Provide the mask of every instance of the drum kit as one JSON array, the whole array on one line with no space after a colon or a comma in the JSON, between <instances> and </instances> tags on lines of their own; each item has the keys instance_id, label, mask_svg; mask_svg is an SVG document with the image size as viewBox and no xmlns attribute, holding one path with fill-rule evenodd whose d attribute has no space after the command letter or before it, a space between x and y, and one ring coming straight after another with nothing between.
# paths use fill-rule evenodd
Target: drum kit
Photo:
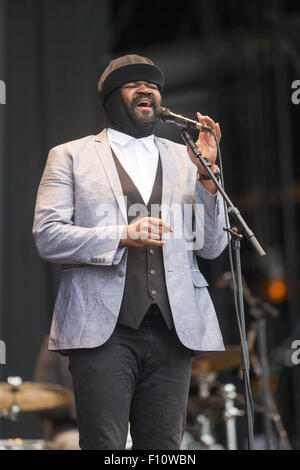
<instances>
[{"instance_id":1,"label":"drum kit","mask_svg":"<svg viewBox=\"0 0 300 470\"><path fill-rule=\"evenodd\" d=\"M236 450L238 447L237 441L236 420L238 417L244 415L244 411L236 406L242 407L243 399L236 391L235 385L229 383L224 385L216 379L218 373L239 367L240 363L240 346L227 346L225 351L220 352L206 353L192 359L191 364L191 382L196 386L197 394L190 394L188 399L187 418L187 424L183 442L183 446L188 450L222 450L226 448L229 450ZM215 427L220 421L224 422L226 434L226 447L222 444L218 443L215 434Z\"/></svg>"},{"instance_id":2,"label":"drum kit","mask_svg":"<svg viewBox=\"0 0 300 470\"><path fill-rule=\"evenodd\" d=\"M229 383L223 383L217 380L217 374L240 368L240 346L233 345L226 346L226 350L221 352L206 353L192 359L191 370L191 380L197 393L190 394L188 401L186 430L183 441L183 447L187 450L236 450L242 444L238 442L237 419L245 414L245 403L244 396L237 392L235 384ZM282 441L284 448L290 449L290 445L274 400L270 398L271 402L269 418L272 421L277 432L278 438ZM260 405L254 402L254 412L264 415L266 410ZM217 427L220 434L220 429L223 439L222 445L216 441ZM250 362L257 360L254 354L250 354Z\"/></svg>"},{"instance_id":3,"label":"drum kit","mask_svg":"<svg viewBox=\"0 0 300 470\"><path fill-rule=\"evenodd\" d=\"M183 448L189 449L193 448L206 449L220 449L225 448L216 442L214 435L214 424L221 415L225 423L227 435L227 448L232 449L237 448L235 422L236 418L244 413L236 407L238 397L234 385L230 384L223 385L216 381L217 373L232 368L239 366L240 358L240 349L236 346L229 346L224 352L204 354L192 360L192 379L197 382L198 390L197 396L190 396L188 400L188 414L192 419L193 423L188 423L185 434ZM17 421L20 412L37 412L42 410L51 409L65 405L74 399L73 392L59 385L46 383L30 382L23 382L21 377L8 377L7 382L0 382L0 418L7 418L13 421ZM34 440L16 438L12 439L0 440L0 450L51 450L51 443L42 439ZM129 432L125 449L130 449L132 444ZM213 393L213 389L217 389L217 393Z\"/></svg>"},{"instance_id":4,"label":"drum kit","mask_svg":"<svg viewBox=\"0 0 300 470\"><path fill-rule=\"evenodd\" d=\"M34 382L23 382L21 377L8 377L7 382L0 382L0 417L7 418L13 421L16 421L20 412L35 412L48 409L51 409L62 406L70 402L74 399L73 393L69 390L59 385ZM51 443L44 440L26 440L25 439L12 439L0 440L0 450L51 450Z\"/></svg>"},{"instance_id":5,"label":"drum kit","mask_svg":"<svg viewBox=\"0 0 300 470\"><path fill-rule=\"evenodd\" d=\"M20 412L36 412L44 410L53 409L67 404L74 400L74 395L72 391L59 385L47 383L31 382L23 382L21 377L8 377L7 382L0 382L0 418L7 418L13 421L17 421ZM0 450L54 450L52 446L51 442L41 439L36 440L15 438L17 439L10 439L0 440ZM132 440L130 434L129 429L126 444L126 450L130 450L132 446Z\"/></svg>"},{"instance_id":6,"label":"drum kit","mask_svg":"<svg viewBox=\"0 0 300 470\"><path fill-rule=\"evenodd\" d=\"M237 429L237 419L244 415L244 397L236 391L235 385L231 383L223 383L217 380L217 374L239 368L240 364L240 346L226 346L226 350L221 352L205 353L192 359L191 364L191 385L193 382L196 393L190 393L188 400L187 413L187 423L181 450L238 450ZM23 382L20 377L9 377L6 382L0 382L0 417L16 421L20 412L35 412L59 407L71 402L74 398L73 392L57 384L30 382ZM7 439L0 441L0 450L51 450L51 443L43 440ZM289 443L279 415L274 404L270 418L273 422L281 438L286 443L285 447L289 449ZM226 444L217 442L216 429L221 423ZM262 415L265 411L264 407L254 403L254 410ZM126 450L131 449L132 441L128 432Z\"/></svg>"},{"instance_id":7,"label":"drum kit","mask_svg":"<svg viewBox=\"0 0 300 470\"><path fill-rule=\"evenodd\" d=\"M227 449L237 449L235 422L236 418L244 413L236 407L238 395L233 384L223 385L216 381L217 373L239 365L240 357L239 347L229 346L224 352L204 354L198 358L192 359L192 378L198 383L199 391L198 396L190 396L188 400L188 414L193 417L194 424L188 423L184 438L184 443L182 449L190 449L194 448L205 449L224 449L221 445L216 442L213 431L214 423L221 413L226 426L227 436ZM17 421L20 412L35 412L60 407L72 401L75 397L71 391L59 385L46 383L30 382L23 382L21 377L8 377L7 382L0 382L0 418L7 418L13 421ZM16 438L0 440L0 450L52 450L51 442L42 439L34 440ZM130 450L132 443L129 432L125 449ZM219 393L212 393L212 389L217 387Z\"/></svg>"}]
</instances>

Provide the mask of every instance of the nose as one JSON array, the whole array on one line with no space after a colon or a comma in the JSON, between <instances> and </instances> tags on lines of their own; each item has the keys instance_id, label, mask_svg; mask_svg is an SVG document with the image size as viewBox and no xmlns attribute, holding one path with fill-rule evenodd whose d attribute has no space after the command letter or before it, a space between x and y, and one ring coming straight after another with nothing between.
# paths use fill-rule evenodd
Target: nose
<instances>
[{"instance_id":1,"label":"nose","mask_svg":"<svg viewBox=\"0 0 300 470\"><path fill-rule=\"evenodd\" d=\"M147 93L152 92L152 90L149 86L148 84L144 83L139 85L137 91L141 93Z\"/></svg>"}]
</instances>

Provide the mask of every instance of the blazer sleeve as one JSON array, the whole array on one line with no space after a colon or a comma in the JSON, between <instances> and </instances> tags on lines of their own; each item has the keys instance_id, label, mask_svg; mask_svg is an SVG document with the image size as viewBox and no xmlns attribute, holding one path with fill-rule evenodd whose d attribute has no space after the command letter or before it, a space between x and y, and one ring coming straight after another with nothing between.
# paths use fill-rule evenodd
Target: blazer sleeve
<instances>
[{"instance_id":1,"label":"blazer sleeve","mask_svg":"<svg viewBox=\"0 0 300 470\"><path fill-rule=\"evenodd\" d=\"M63 145L50 150L38 190L32 232L39 255L47 261L60 264L75 264L110 265L120 263L125 247L119 248L119 244L125 225L99 226L89 228L74 225L74 212L75 208L74 197L73 164L72 156L67 152L63 150Z\"/></svg>"},{"instance_id":2,"label":"blazer sleeve","mask_svg":"<svg viewBox=\"0 0 300 470\"><path fill-rule=\"evenodd\" d=\"M197 256L208 259L214 259L221 255L228 243L228 235L223 229L226 225L224 206L222 197L220 193L212 194L204 188L202 184L197 181L195 195L195 213L196 235L196 239L201 240L201 246L195 250Z\"/></svg>"}]
</instances>

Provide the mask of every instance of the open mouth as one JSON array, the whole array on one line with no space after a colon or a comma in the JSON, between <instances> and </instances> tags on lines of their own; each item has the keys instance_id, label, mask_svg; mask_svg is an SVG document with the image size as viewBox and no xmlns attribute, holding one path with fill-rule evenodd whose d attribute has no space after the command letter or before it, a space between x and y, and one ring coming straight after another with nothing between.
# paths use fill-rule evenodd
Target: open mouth
<instances>
[{"instance_id":1,"label":"open mouth","mask_svg":"<svg viewBox=\"0 0 300 470\"><path fill-rule=\"evenodd\" d=\"M153 107L152 102L151 100L143 99L139 101L136 106L140 108L147 109L148 107L148 109Z\"/></svg>"}]
</instances>

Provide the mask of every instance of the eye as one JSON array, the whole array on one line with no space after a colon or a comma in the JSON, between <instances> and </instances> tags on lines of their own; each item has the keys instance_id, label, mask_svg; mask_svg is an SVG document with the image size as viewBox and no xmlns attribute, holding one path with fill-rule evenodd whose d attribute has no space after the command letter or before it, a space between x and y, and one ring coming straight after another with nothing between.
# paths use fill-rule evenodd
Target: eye
<instances>
[{"instance_id":1,"label":"eye","mask_svg":"<svg viewBox=\"0 0 300 470\"><path fill-rule=\"evenodd\" d=\"M124 85L123 88L135 88L138 86L134 83L131 83Z\"/></svg>"}]
</instances>

